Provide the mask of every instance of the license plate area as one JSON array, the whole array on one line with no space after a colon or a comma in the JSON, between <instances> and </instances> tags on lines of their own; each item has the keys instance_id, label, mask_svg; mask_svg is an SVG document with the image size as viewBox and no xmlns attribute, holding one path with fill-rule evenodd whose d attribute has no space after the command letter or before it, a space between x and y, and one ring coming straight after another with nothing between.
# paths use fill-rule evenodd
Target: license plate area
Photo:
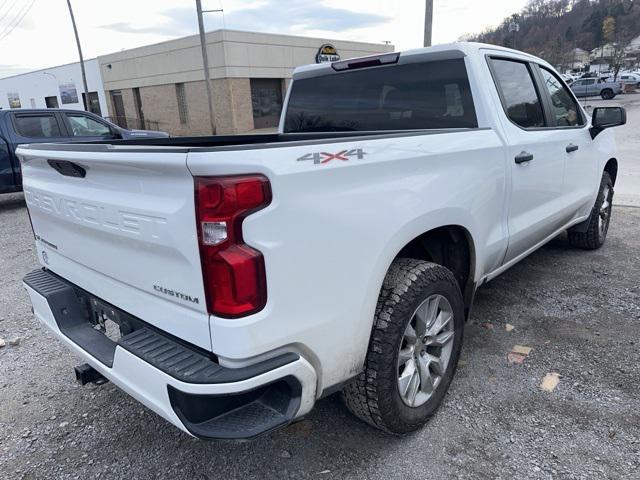
<instances>
[{"instance_id":1,"label":"license plate area","mask_svg":"<svg viewBox=\"0 0 640 480\"><path fill-rule=\"evenodd\" d=\"M88 296L88 301L91 320L94 329L100 332L112 341L116 343L124 336L134 331L134 327L128 319L115 307L93 296Z\"/></svg>"}]
</instances>

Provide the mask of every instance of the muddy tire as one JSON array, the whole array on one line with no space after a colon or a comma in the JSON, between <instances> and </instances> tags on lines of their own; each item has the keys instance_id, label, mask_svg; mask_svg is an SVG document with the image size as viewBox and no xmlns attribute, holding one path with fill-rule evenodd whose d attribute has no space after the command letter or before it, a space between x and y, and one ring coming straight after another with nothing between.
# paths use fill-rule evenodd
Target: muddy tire
<instances>
[{"instance_id":1,"label":"muddy tire","mask_svg":"<svg viewBox=\"0 0 640 480\"><path fill-rule=\"evenodd\" d=\"M349 410L355 415L376 428L395 434L407 433L423 426L435 412L445 396L455 372L462 345L464 324L464 304L460 288L452 273L441 265L414 259L403 258L395 260L386 276L377 306L371 338L363 372L350 384L344 388L342 395Z\"/></svg>"},{"instance_id":2,"label":"muddy tire","mask_svg":"<svg viewBox=\"0 0 640 480\"><path fill-rule=\"evenodd\" d=\"M602 176L601 182L596 201L593 207L589 220L588 229L584 232L569 231L568 236L569 242L574 246L579 248L592 250L600 248L605 242L610 222L612 210L612 202L614 193L612 180L608 172L604 172Z\"/></svg>"}]
</instances>

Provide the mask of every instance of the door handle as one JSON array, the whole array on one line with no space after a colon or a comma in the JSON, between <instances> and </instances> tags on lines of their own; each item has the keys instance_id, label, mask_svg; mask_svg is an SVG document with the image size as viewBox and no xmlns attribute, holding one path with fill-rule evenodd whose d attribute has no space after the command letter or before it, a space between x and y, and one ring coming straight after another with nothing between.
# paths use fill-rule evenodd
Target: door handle
<instances>
[{"instance_id":1,"label":"door handle","mask_svg":"<svg viewBox=\"0 0 640 480\"><path fill-rule=\"evenodd\" d=\"M519 164L531 161L534 159L534 155L525 151L523 151L515 157L515 164Z\"/></svg>"},{"instance_id":2,"label":"door handle","mask_svg":"<svg viewBox=\"0 0 640 480\"><path fill-rule=\"evenodd\" d=\"M579 146L571 143L566 147L566 152L569 153L576 151L579 149Z\"/></svg>"}]
</instances>

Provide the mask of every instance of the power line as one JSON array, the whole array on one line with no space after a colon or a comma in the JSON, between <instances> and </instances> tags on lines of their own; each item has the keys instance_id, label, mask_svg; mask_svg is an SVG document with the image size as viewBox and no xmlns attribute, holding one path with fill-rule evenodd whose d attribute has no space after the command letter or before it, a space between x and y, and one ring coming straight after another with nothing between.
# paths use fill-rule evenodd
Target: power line
<instances>
[{"instance_id":1,"label":"power line","mask_svg":"<svg viewBox=\"0 0 640 480\"><path fill-rule=\"evenodd\" d=\"M31 3L27 7L22 9L14 18L15 21L12 26L10 23L0 34L0 41L4 40L7 37L11 34L27 15L33 6L36 2L36 0L31 0ZM9 29L7 32L7 28Z\"/></svg>"},{"instance_id":2,"label":"power line","mask_svg":"<svg viewBox=\"0 0 640 480\"><path fill-rule=\"evenodd\" d=\"M0 17L0 22L1 22L9 15L13 8L19 1L20 0L14 0L14 1L9 7L5 13L1 16ZM4 7L4 4L8 3L8 0L4 2L3 5Z\"/></svg>"},{"instance_id":3,"label":"power line","mask_svg":"<svg viewBox=\"0 0 640 480\"><path fill-rule=\"evenodd\" d=\"M8 2L10 0L4 0L0 5L0 12Z\"/></svg>"}]
</instances>

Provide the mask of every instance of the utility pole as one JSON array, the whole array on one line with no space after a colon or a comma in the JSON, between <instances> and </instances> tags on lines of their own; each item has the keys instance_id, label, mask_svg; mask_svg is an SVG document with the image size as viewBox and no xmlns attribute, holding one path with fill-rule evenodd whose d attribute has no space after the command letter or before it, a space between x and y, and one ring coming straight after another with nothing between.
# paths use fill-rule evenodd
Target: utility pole
<instances>
[{"instance_id":1,"label":"utility pole","mask_svg":"<svg viewBox=\"0 0 640 480\"><path fill-rule=\"evenodd\" d=\"M210 75L208 57L206 46L206 41L203 18L203 13L201 2L201 0L196 0L196 4L198 20L199 32L203 62L207 96L211 130L212 135L216 135L216 130L214 118L213 103L213 96ZM203 12L222 12L222 8L217 10L208 10Z\"/></svg>"},{"instance_id":2,"label":"utility pole","mask_svg":"<svg viewBox=\"0 0 640 480\"><path fill-rule=\"evenodd\" d=\"M83 100L84 109L87 110L89 101L88 96L88 89L85 68L84 64L82 51L77 28L71 4L70 0L67 0L68 7L76 40L79 57L82 76L83 82L83 87L84 91Z\"/></svg>"},{"instance_id":3,"label":"utility pole","mask_svg":"<svg viewBox=\"0 0 640 480\"><path fill-rule=\"evenodd\" d=\"M433 12L433 0L426 0L425 16L424 33L424 47L428 47L432 45L432 34Z\"/></svg>"}]
</instances>

